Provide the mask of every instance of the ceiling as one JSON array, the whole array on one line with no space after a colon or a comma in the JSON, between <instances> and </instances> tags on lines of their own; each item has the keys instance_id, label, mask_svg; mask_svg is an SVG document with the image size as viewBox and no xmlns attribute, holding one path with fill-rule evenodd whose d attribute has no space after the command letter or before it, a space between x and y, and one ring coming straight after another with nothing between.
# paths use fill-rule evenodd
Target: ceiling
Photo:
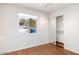
<instances>
[{"instance_id":1,"label":"ceiling","mask_svg":"<svg viewBox=\"0 0 79 59\"><path fill-rule=\"evenodd\" d=\"M56 10L66 6L70 4L68 3L16 3L16 5L24 6L25 7L36 10L43 12L48 13L54 12Z\"/></svg>"}]
</instances>

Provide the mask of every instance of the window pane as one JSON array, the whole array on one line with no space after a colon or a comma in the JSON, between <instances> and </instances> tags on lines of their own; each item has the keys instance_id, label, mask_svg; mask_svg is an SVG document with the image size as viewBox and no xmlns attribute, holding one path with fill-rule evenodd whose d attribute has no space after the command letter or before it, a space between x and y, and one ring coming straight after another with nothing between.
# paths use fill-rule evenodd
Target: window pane
<instances>
[{"instance_id":1,"label":"window pane","mask_svg":"<svg viewBox=\"0 0 79 59\"><path fill-rule=\"evenodd\" d=\"M19 26L19 32L26 33L27 32L31 33L35 33L37 29L36 19L37 21L38 17L37 16L27 15L29 14L18 13Z\"/></svg>"}]
</instances>

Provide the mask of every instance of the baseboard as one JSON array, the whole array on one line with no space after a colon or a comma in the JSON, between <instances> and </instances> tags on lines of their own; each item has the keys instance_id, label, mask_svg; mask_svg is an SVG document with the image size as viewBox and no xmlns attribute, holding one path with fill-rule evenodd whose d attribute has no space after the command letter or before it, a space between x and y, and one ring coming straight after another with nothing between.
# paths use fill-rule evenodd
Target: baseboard
<instances>
[{"instance_id":1,"label":"baseboard","mask_svg":"<svg viewBox=\"0 0 79 59\"><path fill-rule=\"evenodd\" d=\"M6 55L4 54L12 52L25 49L34 47L45 44L48 44L48 42L44 42L42 43L41 43L30 46L22 48L12 50L3 52L4 53L0 53L0 55Z\"/></svg>"},{"instance_id":2,"label":"baseboard","mask_svg":"<svg viewBox=\"0 0 79 59\"><path fill-rule=\"evenodd\" d=\"M48 43L51 44L56 45L56 42L50 42L52 43Z\"/></svg>"},{"instance_id":3,"label":"baseboard","mask_svg":"<svg viewBox=\"0 0 79 59\"><path fill-rule=\"evenodd\" d=\"M65 47L64 49L65 49L72 52L73 53L75 53L79 55L79 52L77 51L75 51L71 49L69 49Z\"/></svg>"}]
</instances>

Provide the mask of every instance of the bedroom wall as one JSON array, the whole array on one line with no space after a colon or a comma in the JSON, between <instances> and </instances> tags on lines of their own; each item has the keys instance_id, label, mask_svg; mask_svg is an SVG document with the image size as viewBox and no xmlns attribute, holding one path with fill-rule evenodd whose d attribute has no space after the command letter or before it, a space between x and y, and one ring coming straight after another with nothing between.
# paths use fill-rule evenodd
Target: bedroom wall
<instances>
[{"instance_id":1,"label":"bedroom wall","mask_svg":"<svg viewBox=\"0 0 79 59\"><path fill-rule=\"evenodd\" d=\"M56 28L55 30L56 24L55 25L56 21L56 17L59 16L63 15L64 16L63 20L64 24L64 48L74 52L79 53L79 4L72 4L68 6L60 9L61 10L58 10L50 15L50 25L51 23L50 28L52 28L52 30L50 30L51 34L51 36L56 36ZM50 37L51 39L51 41L56 41L55 37Z\"/></svg>"},{"instance_id":2,"label":"bedroom wall","mask_svg":"<svg viewBox=\"0 0 79 59\"><path fill-rule=\"evenodd\" d=\"M2 43L3 39L2 41L3 37L3 7L1 3L0 5L0 50L3 50L2 49ZM1 51L0 52L1 54Z\"/></svg>"},{"instance_id":3,"label":"bedroom wall","mask_svg":"<svg viewBox=\"0 0 79 59\"><path fill-rule=\"evenodd\" d=\"M3 36L2 40L0 52L3 53L9 52L13 51L27 48L39 45L48 43L49 42L48 29L48 19L46 14L36 11L31 10L33 9L28 9L24 7L14 5L4 4L2 10L3 8L3 13L2 11L3 15L3 20L2 18L3 21L2 26L3 24L3 29L2 27L3 33L2 31L3 35L1 36ZM32 33L21 34L19 33L17 28L18 24L16 17L17 19L17 13L21 13L34 15L39 17L39 19L37 21L37 26L38 32L36 33L30 34Z\"/></svg>"}]
</instances>

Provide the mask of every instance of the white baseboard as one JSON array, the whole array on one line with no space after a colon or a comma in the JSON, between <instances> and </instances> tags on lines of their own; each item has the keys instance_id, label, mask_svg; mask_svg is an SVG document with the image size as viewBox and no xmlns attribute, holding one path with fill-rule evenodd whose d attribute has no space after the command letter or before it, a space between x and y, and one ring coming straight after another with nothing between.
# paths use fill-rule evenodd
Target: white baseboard
<instances>
[{"instance_id":1,"label":"white baseboard","mask_svg":"<svg viewBox=\"0 0 79 59\"><path fill-rule=\"evenodd\" d=\"M56 42L48 42L54 45L56 45Z\"/></svg>"},{"instance_id":2,"label":"white baseboard","mask_svg":"<svg viewBox=\"0 0 79 59\"><path fill-rule=\"evenodd\" d=\"M48 44L48 42L45 42L37 44L31 46L25 47L24 47L17 49L6 51L1 52L0 55L8 53L15 51L16 51L24 49L30 48L41 45L46 44Z\"/></svg>"},{"instance_id":3,"label":"white baseboard","mask_svg":"<svg viewBox=\"0 0 79 59\"><path fill-rule=\"evenodd\" d=\"M71 49L65 48L63 49L65 49L75 53L79 54L79 51L75 51Z\"/></svg>"}]
</instances>

